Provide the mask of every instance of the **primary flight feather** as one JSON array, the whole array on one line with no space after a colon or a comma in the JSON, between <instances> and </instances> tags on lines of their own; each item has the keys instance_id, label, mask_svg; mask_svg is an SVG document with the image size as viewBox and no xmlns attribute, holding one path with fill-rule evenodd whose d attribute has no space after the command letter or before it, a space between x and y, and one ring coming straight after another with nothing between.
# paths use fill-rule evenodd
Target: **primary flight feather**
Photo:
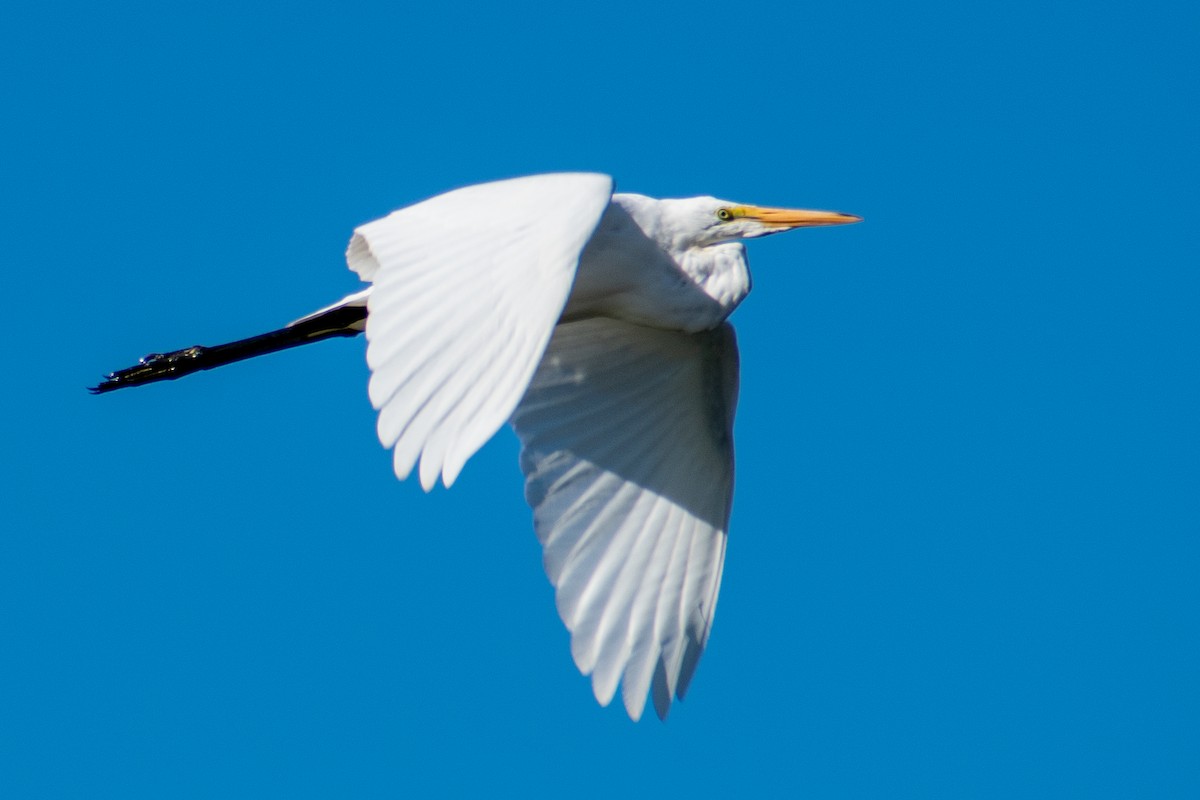
<instances>
[{"instance_id":1,"label":"primary flight feather","mask_svg":"<svg viewBox=\"0 0 1200 800\"><path fill-rule=\"evenodd\" d=\"M743 240L796 228L857 222L859 217L832 212L761 208L704 197L669 201L613 192L611 177L567 172L473 185L434 197L356 228L346 254L349 267L371 286L276 331L216 347L198 346L143 358L136 366L110 374L95 393L172 378L265 353L333 337L366 333L370 399L378 414L378 438L393 451L395 474L405 480L416 467L422 487L451 486L470 457L508 420L519 435L526 493L561 617L572 634L571 652L601 705L610 703L619 684L629 717L639 720L648 694L663 719L674 696L683 699L709 635L721 579L732 493L733 469L732 427L738 376L736 340L726 319L751 289Z\"/></svg>"}]
</instances>

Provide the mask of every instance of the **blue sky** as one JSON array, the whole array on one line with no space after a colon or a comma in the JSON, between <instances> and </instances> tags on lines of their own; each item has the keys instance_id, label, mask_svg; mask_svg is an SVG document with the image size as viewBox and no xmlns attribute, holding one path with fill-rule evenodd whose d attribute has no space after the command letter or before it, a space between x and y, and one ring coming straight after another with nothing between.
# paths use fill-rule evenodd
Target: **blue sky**
<instances>
[{"instance_id":1,"label":"blue sky","mask_svg":"<svg viewBox=\"0 0 1200 800\"><path fill-rule=\"evenodd\" d=\"M1196 544L1200 525L1198 400L1197 8L1192 3L604 4L554 10L518 1L494 5L218 3L25 4L0 31L0 79L9 113L0 160L7 290L0 608L0 794L13 797L370 796L493 794L868 797L1194 797L1200 789ZM374 433L361 340L331 342L167 384L96 398L82 388L146 352L238 338L280 325L357 287L341 256L353 226L445 189L492 178L576 168L613 173L622 189L666 197L711 194L747 203L833 208L864 215L862 226L800 232L750 244L756 290L734 316L743 353L736 496L720 611L691 693L665 724L598 707L572 664L522 496L515 438L506 430L473 459L451 492L396 483Z\"/></svg>"}]
</instances>

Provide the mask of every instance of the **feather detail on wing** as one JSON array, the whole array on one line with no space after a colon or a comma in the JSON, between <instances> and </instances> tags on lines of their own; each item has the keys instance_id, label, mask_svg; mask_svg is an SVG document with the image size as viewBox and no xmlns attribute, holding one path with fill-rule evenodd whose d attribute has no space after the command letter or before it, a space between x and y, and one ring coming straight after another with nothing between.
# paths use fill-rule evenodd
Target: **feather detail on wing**
<instances>
[{"instance_id":1,"label":"feather detail on wing","mask_svg":"<svg viewBox=\"0 0 1200 800\"><path fill-rule=\"evenodd\" d=\"M596 700L607 706L621 681L625 708L633 720L640 718L650 688L658 716L666 717L672 696L683 698L708 638L719 589L731 503L733 471L732 424L737 391L737 347L730 325L694 334L653 329L611 319L590 319L558 325L542 362L512 420L522 444L521 464L549 579L555 586L559 613L572 635L572 654L582 673L591 674Z\"/></svg>"},{"instance_id":2,"label":"feather detail on wing","mask_svg":"<svg viewBox=\"0 0 1200 800\"><path fill-rule=\"evenodd\" d=\"M347 251L348 266L374 285L368 301L367 357L372 373L368 395L379 413L378 434L385 447L393 448L396 476L405 479L419 460L421 485L428 491L440 476L448 488L465 463L511 415L536 368L570 292L580 254L610 202L612 178L597 174L573 173L534 176L467 187L438 196L357 228Z\"/></svg>"}]
</instances>

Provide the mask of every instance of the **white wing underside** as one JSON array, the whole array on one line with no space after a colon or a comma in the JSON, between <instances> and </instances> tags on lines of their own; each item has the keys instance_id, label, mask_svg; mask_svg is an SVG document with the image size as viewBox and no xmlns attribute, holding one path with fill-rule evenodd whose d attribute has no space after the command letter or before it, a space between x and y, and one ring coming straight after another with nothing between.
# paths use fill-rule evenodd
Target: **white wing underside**
<instances>
[{"instance_id":1,"label":"white wing underside","mask_svg":"<svg viewBox=\"0 0 1200 800\"><path fill-rule=\"evenodd\" d=\"M379 413L378 434L385 447L394 448L395 473L404 480L418 463L421 484L427 491L439 479L450 487L465 463L510 416L520 438L527 493L561 616L572 633L572 653L602 704L609 704L620 681L626 710L638 720L651 687L657 714L665 718L673 696L683 697L707 640L720 583L732 491L732 421L737 388L737 353L731 327L695 334L664 331L609 319L590 319L557 325L575 278L580 255L610 202L612 179L596 174L556 174L477 185L435 197L357 228L346 253L349 266L374 286L335 305L366 303L370 399Z\"/></svg>"},{"instance_id":2,"label":"white wing underside","mask_svg":"<svg viewBox=\"0 0 1200 800\"><path fill-rule=\"evenodd\" d=\"M708 637L719 589L732 493L733 462L731 430L737 390L737 349L731 326L694 334L652 329L616 320L597 318L558 325L542 362L512 420L522 444L521 464L548 575L555 587L559 613L572 634L572 653L582 673L591 673L595 698L607 706L621 680L624 704L632 719L639 719L651 686L657 715L665 718L673 695L682 700Z\"/></svg>"},{"instance_id":3,"label":"white wing underside","mask_svg":"<svg viewBox=\"0 0 1200 800\"><path fill-rule=\"evenodd\" d=\"M581 252L611 199L612 181L608 176L578 173L535 176L472 186L438 196L357 228L347 251L347 262L363 279L374 283L368 300L367 359L372 372L368 394L378 413L378 434L385 447L394 448L394 468L398 478L405 479L420 458L420 481L428 491L440 476L448 488L468 459L505 423L523 394L568 298Z\"/></svg>"}]
</instances>

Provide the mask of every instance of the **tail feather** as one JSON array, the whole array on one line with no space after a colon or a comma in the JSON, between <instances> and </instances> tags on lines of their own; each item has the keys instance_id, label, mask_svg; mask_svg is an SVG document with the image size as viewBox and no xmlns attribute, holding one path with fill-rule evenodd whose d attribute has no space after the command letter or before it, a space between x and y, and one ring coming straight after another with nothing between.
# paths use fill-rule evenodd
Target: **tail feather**
<instances>
[{"instance_id":1,"label":"tail feather","mask_svg":"<svg viewBox=\"0 0 1200 800\"><path fill-rule=\"evenodd\" d=\"M163 380L174 380L189 374L265 354L335 337L352 337L364 332L367 309L365 304L338 304L303 318L281 329L229 343L209 347L198 345L167 353L152 353L140 359L137 365L108 374L100 384L88 390L94 394L101 394L129 386L136 386Z\"/></svg>"}]
</instances>

